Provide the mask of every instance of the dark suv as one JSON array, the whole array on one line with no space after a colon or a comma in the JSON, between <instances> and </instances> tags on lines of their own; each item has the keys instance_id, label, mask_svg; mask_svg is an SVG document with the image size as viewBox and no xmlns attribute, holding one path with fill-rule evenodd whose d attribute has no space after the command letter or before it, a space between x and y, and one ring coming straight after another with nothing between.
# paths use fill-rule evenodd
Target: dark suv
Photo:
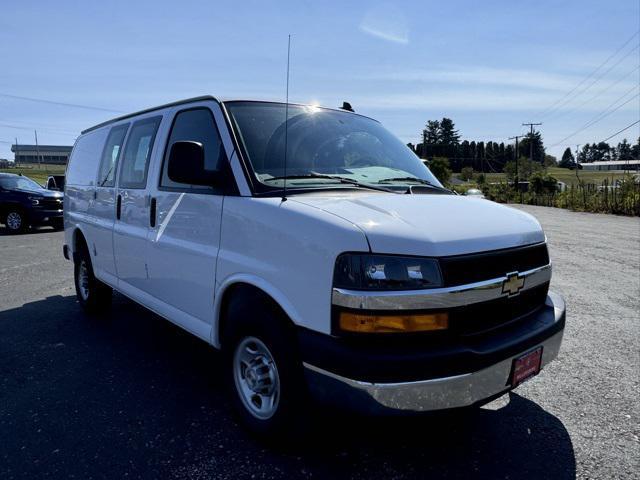
<instances>
[{"instance_id":1,"label":"dark suv","mask_svg":"<svg viewBox=\"0 0 640 480\"><path fill-rule=\"evenodd\" d=\"M36 182L25 176L0 172L0 223L4 223L8 230L15 233L22 232L29 226L50 225L60 230L63 226L63 193L61 192L47 190Z\"/></svg>"}]
</instances>

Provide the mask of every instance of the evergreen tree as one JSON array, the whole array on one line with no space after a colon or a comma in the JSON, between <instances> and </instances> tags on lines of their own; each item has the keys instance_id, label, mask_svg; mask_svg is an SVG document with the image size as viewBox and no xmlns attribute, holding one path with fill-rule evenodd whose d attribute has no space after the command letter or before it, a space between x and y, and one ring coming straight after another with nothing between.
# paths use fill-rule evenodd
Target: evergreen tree
<instances>
[{"instance_id":1,"label":"evergreen tree","mask_svg":"<svg viewBox=\"0 0 640 480\"><path fill-rule=\"evenodd\" d=\"M423 139L422 158L432 158L438 154L437 148L440 143L440 133L441 129L440 126L440 122L436 120L435 121L429 120L426 125L423 131Z\"/></svg>"},{"instance_id":2,"label":"evergreen tree","mask_svg":"<svg viewBox=\"0 0 640 480\"><path fill-rule=\"evenodd\" d=\"M629 160L633 159L632 148L625 137L622 142L618 143L617 149L617 156L618 160Z\"/></svg>"},{"instance_id":3,"label":"evergreen tree","mask_svg":"<svg viewBox=\"0 0 640 480\"><path fill-rule=\"evenodd\" d=\"M513 145L509 144L505 146L503 159L505 164L510 161L515 161L515 149Z\"/></svg>"},{"instance_id":4,"label":"evergreen tree","mask_svg":"<svg viewBox=\"0 0 640 480\"><path fill-rule=\"evenodd\" d=\"M519 155L525 157L529 158L531 153L530 147L533 143L533 156L532 160L542 164L544 161L545 151L542 139L540 132L534 132L533 134L529 133L523 138L519 145Z\"/></svg>"},{"instance_id":5,"label":"evergreen tree","mask_svg":"<svg viewBox=\"0 0 640 480\"><path fill-rule=\"evenodd\" d=\"M633 159L636 159L640 160L640 138L639 136L636 143L631 149L631 154Z\"/></svg>"},{"instance_id":6,"label":"evergreen tree","mask_svg":"<svg viewBox=\"0 0 640 480\"><path fill-rule=\"evenodd\" d=\"M440 124L440 135L439 139L441 144L450 146L451 145L459 145L460 136L457 130L455 130L455 126L452 120L446 117L441 120Z\"/></svg>"},{"instance_id":7,"label":"evergreen tree","mask_svg":"<svg viewBox=\"0 0 640 480\"><path fill-rule=\"evenodd\" d=\"M575 159L573 154L570 148L568 147L567 147L564 152L562 156L561 160L559 164L559 167L564 168L571 168L575 166Z\"/></svg>"}]
</instances>

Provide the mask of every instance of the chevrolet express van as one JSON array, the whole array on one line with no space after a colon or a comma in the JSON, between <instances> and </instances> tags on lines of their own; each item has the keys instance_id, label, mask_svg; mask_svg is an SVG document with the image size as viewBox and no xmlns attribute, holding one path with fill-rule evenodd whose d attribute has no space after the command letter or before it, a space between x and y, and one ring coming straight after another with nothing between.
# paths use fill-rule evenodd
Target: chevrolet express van
<instances>
[{"instance_id":1,"label":"chevrolet express van","mask_svg":"<svg viewBox=\"0 0 640 480\"><path fill-rule=\"evenodd\" d=\"M364 413L420 412L481 405L515 388L558 356L566 321L563 298L550 292L551 266L544 234L538 222L529 214L488 201L456 195L442 186L420 159L377 121L349 111L314 106L257 101L222 101L206 96L157 107L115 119L85 130L75 143L66 174L64 255L73 261L78 302L89 313L103 312L114 289L223 351L227 383L242 421L258 434L280 435L301 424L310 401L328 402Z\"/></svg>"}]
</instances>

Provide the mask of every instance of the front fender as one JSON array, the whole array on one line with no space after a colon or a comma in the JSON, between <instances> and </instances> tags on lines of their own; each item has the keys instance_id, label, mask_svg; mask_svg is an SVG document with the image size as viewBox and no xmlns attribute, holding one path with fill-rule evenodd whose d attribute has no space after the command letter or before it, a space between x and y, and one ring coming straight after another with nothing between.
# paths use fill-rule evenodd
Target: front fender
<instances>
[{"instance_id":1,"label":"front fender","mask_svg":"<svg viewBox=\"0 0 640 480\"><path fill-rule=\"evenodd\" d=\"M219 332L220 320L220 314L222 305L222 301L228 289L234 285L245 284L255 287L265 293L276 303L280 306L285 313L294 323L298 324L302 321L300 314L284 293L277 287L265 279L253 274L245 273L240 273L227 276L219 286L215 296L214 309L214 322L211 334L211 344L218 349L221 345Z\"/></svg>"}]
</instances>

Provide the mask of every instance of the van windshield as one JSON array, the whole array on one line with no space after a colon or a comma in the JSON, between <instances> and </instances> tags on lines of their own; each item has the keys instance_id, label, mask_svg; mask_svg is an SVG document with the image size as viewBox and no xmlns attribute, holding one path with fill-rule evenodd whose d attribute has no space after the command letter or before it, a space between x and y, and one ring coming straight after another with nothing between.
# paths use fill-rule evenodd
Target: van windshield
<instances>
[{"instance_id":1,"label":"van windshield","mask_svg":"<svg viewBox=\"0 0 640 480\"><path fill-rule=\"evenodd\" d=\"M279 188L283 186L285 174L284 166L285 138L287 146L287 185L298 187L313 186L335 186L342 179L359 183L387 187L403 185L430 184L441 188L440 183L418 157L405 145L376 121L360 115L311 106L289 105L287 126L285 130L286 105L282 103L256 102L227 102L226 105L238 136L243 146L257 178L264 185Z\"/></svg>"}]
</instances>

